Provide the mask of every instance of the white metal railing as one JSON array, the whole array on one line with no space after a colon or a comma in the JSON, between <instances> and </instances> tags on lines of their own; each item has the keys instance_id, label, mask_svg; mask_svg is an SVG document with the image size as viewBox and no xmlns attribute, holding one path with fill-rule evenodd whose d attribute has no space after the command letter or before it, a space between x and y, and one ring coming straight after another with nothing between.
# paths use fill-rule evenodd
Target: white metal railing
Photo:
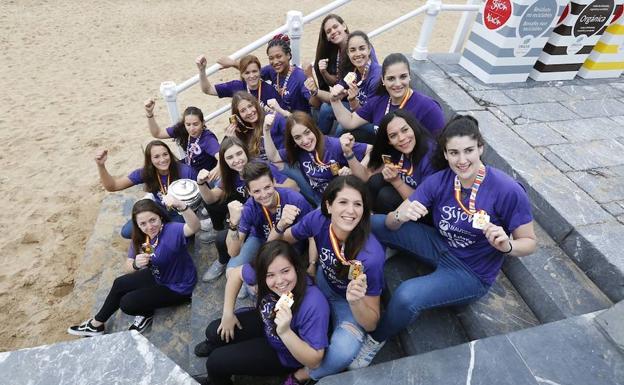
<instances>
[{"instance_id":1,"label":"white metal railing","mask_svg":"<svg viewBox=\"0 0 624 385\"><path fill-rule=\"evenodd\" d=\"M443 11L459 11L464 13L455 33L451 47L450 52L460 52L476 13L482 6L482 0L467 0L467 4L445 4L440 0L427 0L426 4L368 33L369 38L375 37L418 15L425 13L425 17L416 46L413 51L412 57L417 60L427 60L428 52L428 46L438 14ZM303 33L303 25L329 13L335 9L351 1L352 0L337 0L305 16L299 11L288 11L286 24L285 24L261 37L252 43L240 49L228 57L235 60L255 50L270 41L273 36L287 32L291 40L292 62L297 65L301 65L300 46L300 40ZM178 121L180 115L177 104L177 95L198 83L199 75L197 74L178 85L171 81L161 82L160 91L166 103L172 124ZM230 109L230 105L226 105L205 116L206 121L212 120ZM207 76L214 74L222 67L216 63L205 70Z\"/></svg>"}]
</instances>

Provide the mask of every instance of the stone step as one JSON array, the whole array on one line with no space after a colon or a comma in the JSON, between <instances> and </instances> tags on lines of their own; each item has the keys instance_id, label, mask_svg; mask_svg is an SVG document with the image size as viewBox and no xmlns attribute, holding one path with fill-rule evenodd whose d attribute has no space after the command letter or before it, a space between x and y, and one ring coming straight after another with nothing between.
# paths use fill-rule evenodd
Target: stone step
<instances>
[{"instance_id":1,"label":"stone step","mask_svg":"<svg viewBox=\"0 0 624 385\"><path fill-rule=\"evenodd\" d=\"M457 308L457 314L469 339L474 340L520 330L539 325L539 321L508 279L504 273L500 272L487 294L477 301Z\"/></svg>"},{"instance_id":2,"label":"stone step","mask_svg":"<svg viewBox=\"0 0 624 385\"><path fill-rule=\"evenodd\" d=\"M424 354L406 357L395 361L327 377L318 382L319 385L337 385L350 384L367 385L390 384L417 384L421 385L454 384L542 385L549 384L583 385L587 384L620 385L624 371L624 357L610 339L604 336L595 322L599 312L566 319L504 335L495 336ZM622 312L615 314L611 318L621 317Z\"/></svg>"},{"instance_id":3,"label":"stone step","mask_svg":"<svg viewBox=\"0 0 624 385\"><path fill-rule=\"evenodd\" d=\"M521 258L507 258L503 267L504 272L540 321L546 323L592 312L610 307L612 303L609 299L558 246L539 224L535 223L536 234L539 241L539 246L535 253Z\"/></svg>"},{"instance_id":4,"label":"stone step","mask_svg":"<svg viewBox=\"0 0 624 385\"><path fill-rule=\"evenodd\" d=\"M412 323L402 332L397 335L405 355L415 355L460 344L466 342L467 338L462 326L452 310L448 308L439 308L425 311L421 313L417 321ZM414 259L402 254L396 254L385 262L384 272L386 287L384 294L384 303L387 304L392 294L403 281L430 272L430 269L423 266L418 266ZM380 354L386 349L385 345Z\"/></svg>"}]
</instances>

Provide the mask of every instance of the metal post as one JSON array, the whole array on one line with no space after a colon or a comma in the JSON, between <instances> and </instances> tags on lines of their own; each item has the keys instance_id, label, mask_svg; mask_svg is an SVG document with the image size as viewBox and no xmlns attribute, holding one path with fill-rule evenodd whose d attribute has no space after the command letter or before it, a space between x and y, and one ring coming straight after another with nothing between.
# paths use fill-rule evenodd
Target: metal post
<instances>
[{"instance_id":1,"label":"metal post","mask_svg":"<svg viewBox=\"0 0 624 385\"><path fill-rule=\"evenodd\" d=\"M175 82L171 81L163 81L160 86L160 91L167 106L168 111L170 116L170 120L171 124L175 124L179 120L180 116L177 104L177 95L176 86Z\"/></svg>"},{"instance_id":2,"label":"metal post","mask_svg":"<svg viewBox=\"0 0 624 385\"><path fill-rule=\"evenodd\" d=\"M301 67L300 46L300 42L303 32L303 13L299 11L291 11L293 10L287 12L287 18L288 34L291 40L292 63L300 67Z\"/></svg>"},{"instance_id":3,"label":"metal post","mask_svg":"<svg viewBox=\"0 0 624 385\"><path fill-rule=\"evenodd\" d=\"M463 46L467 36L474 21L477 12L476 11L472 12L463 12L461 17L460 22L456 30L449 52L452 53L459 53ZM468 0L466 4L475 5L481 5L481 0Z\"/></svg>"},{"instance_id":4,"label":"metal post","mask_svg":"<svg viewBox=\"0 0 624 385\"><path fill-rule=\"evenodd\" d=\"M441 0L427 0L427 9L425 17L418 41L417 45L414 49L412 56L415 60L427 60L428 50L428 43L430 40L433 30L436 18L441 9L442 4Z\"/></svg>"}]
</instances>

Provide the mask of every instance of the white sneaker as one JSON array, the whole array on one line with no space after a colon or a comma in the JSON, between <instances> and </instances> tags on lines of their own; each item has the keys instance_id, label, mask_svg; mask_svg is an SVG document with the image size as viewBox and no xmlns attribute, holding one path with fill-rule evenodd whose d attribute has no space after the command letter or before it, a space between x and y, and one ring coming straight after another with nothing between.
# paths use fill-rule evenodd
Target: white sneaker
<instances>
[{"instance_id":1,"label":"white sneaker","mask_svg":"<svg viewBox=\"0 0 624 385\"><path fill-rule=\"evenodd\" d=\"M362 368L369 366L372 361L376 355L381 349L385 345L386 341L378 342L373 339L368 333L364 342L357 356L348 367L349 370L352 370Z\"/></svg>"},{"instance_id":2,"label":"white sneaker","mask_svg":"<svg viewBox=\"0 0 624 385\"><path fill-rule=\"evenodd\" d=\"M205 282L209 282L214 280L220 277L224 272L226 268L226 264L221 264L218 259L216 259L202 277L202 281Z\"/></svg>"}]
</instances>

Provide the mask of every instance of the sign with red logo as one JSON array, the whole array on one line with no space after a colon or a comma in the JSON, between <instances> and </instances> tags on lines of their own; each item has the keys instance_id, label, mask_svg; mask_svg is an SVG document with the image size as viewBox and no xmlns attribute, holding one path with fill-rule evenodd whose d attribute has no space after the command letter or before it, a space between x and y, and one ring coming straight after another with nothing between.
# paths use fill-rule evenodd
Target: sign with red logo
<instances>
[{"instance_id":1,"label":"sign with red logo","mask_svg":"<svg viewBox=\"0 0 624 385\"><path fill-rule=\"evenodd\" d=\"M502 27L508 21L511 16L512 12L512 5L510 0L487 0L487 1L484 7L483 16L483 23L488 29L492 30L496 30Z\"/></svg>"}]
</instances>

